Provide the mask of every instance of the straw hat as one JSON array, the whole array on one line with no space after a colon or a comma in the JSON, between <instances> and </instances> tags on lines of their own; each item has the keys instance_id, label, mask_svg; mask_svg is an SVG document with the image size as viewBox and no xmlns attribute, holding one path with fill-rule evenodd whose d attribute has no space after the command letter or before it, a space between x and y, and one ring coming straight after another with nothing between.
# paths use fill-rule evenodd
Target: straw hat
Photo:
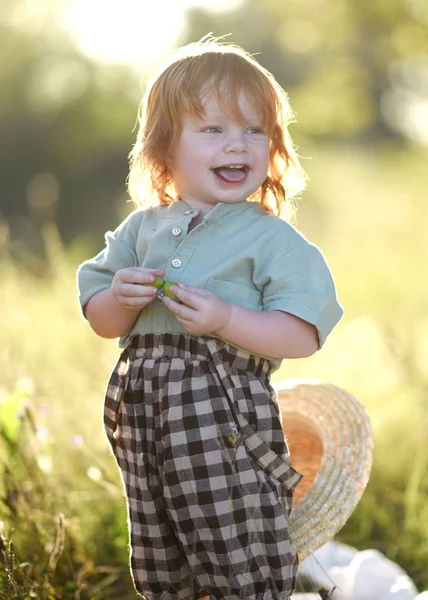
<instances>
[{"instance_id":1,"label":"straw hat","mask_svg":"<svg viewBox=\"0 0 428 600\"><path fill-rule=\"evenodd\" d=\"M304 476L296 489L290 519L290 534L302 560L334 536L343 526L353 511L361 497L369 479L373 452L373 439L369 418L363 406L349 393L335 386L313 380L290 380L275 385L282 415L283 427L289 446L292 466Z\"/></svg>"}]
</instances>

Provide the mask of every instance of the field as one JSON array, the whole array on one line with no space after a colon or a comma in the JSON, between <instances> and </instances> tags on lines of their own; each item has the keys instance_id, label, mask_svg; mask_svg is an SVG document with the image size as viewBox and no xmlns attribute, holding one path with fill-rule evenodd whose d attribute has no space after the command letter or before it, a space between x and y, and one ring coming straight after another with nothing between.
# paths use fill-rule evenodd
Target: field
<instances>
[{"instance_id":1,"label":"field","mask_svg":"<svg viewBox=\"0 0 428 600\"><path fill-rule=\"evenodd\" d=\"M321 352L310 359L285 362L273 381L299 377L318 378L350 390L367 408L375 431L375 454L371 480L359 506L337 539L360 548L377 548L406 570L420 590L428 589L428 447L426 441L428 422L428 287L426 281L428 160L422 152L385 147L371 150L341 149L314 148L313 161L304 161L311 180L298 213L298 226L310 239L321 246L332 268L346 315ZM45 231L49 260L43 272L16 265L9 257L7 240L1 248L0 399L0 519L3 523L2 559L0 563L0 598L98 600L136 598L128 575L126 515L121 485L101 427L103 389L118 353L115 342L96 338L78 312L74 275L79 262L98 249L84 249L79 240L64 250L51 225Z\"/></svg>"}]
</instances>

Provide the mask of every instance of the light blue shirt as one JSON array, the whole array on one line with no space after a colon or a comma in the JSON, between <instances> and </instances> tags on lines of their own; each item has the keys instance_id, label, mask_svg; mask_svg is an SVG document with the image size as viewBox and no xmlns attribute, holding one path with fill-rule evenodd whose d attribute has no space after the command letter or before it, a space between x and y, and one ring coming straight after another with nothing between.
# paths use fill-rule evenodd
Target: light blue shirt
<instances>
[{"instance_id":1,"label":"light blue shirt","mask_svg":"<svg viewBox=\"0 0 428 600\"><path fill-rule=\"evenodd\" d=\"M126 267L162 268L166 271L164 279L172 281L179 279L187 284L212 290L226 301L255 310L280 310L295 315L317 327L320 348L343 314L342 308L338 302L332 275L320 250L308 241L290 224L275 216L265 215L258 203L244 201L233 204L219 203L204 217L203 221L189 232L188 227L191 221L198 213L182 201L177 201L168 206L137 210L130 214L115 231L106 233L106 247L98 255L82 264L78 272L79 301L82 308L98 292L109 287L116 272ZM150 333L189 333L177 322L174 315L156 299L143 309L130 331L118 340L121 347L126 346L134 335ZM275 370L281 364L281 360L267 357Z\"/></svg>"}]
</instances>

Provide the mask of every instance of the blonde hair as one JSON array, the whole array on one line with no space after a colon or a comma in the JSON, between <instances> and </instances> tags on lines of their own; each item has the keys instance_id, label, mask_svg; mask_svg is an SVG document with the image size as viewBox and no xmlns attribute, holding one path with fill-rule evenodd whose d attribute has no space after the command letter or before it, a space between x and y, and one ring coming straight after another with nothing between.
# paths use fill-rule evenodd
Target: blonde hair
<instances>
[{"instance_id":1,"label":"blonde hair","mask_svg":"<svg viewBox=\"0 0 428 600\"><path fill-rule=\"evenodd\" d=\"M130 171L128 181L128 189L131 197L137 205L145 207L168 204L179 199L167 160L171 148L181 134L183 113L203 116L202 98L209 94L214 94L223 110L244 123L244 119L239 107L239 95L242 91L255 110L260 113L264 130L268 133L270 146L270 158L267 176L262 185L248 200L259 202L265 213L278 215L292 221L295 209L293 199L305 188L306 178L288 131L288 125L295 120L286 93L277 82L272 74L241 48L211 38L179 48L153 77L149 83L139 110L139 129L136 143L130 155Z\"/></svg>"}]
</instances>

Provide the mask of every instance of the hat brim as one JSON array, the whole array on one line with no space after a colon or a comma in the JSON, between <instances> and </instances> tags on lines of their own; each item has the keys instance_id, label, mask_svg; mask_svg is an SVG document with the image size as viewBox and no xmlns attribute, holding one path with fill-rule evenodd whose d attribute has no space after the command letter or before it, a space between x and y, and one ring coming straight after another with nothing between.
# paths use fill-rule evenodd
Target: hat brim
<instances>
[{"instance_id":1,"label":"hat brim","mask_svg":"<svg viewBox=\"0 0 428 600\"><path fill-rule=\"evenodd\" d=\"M322 455L318 457L319 468L308 490L292 509L289 521L291 538L298 551L299 557L302 560L332 538L344 525L360 500L369 479L373 455L373 440L370 420L363 406L350 394L341 388L315 380L290 380L275 385L282 417L284 431L286 435L288 428L298 425L302 430L318 437L322 445ZM290 442L290 453L292 466L297 466L298 460L293 461L293 444ZM300 461L305 458L309 463L317 457L299 457Z\"/></svg>"}]
</instances>

